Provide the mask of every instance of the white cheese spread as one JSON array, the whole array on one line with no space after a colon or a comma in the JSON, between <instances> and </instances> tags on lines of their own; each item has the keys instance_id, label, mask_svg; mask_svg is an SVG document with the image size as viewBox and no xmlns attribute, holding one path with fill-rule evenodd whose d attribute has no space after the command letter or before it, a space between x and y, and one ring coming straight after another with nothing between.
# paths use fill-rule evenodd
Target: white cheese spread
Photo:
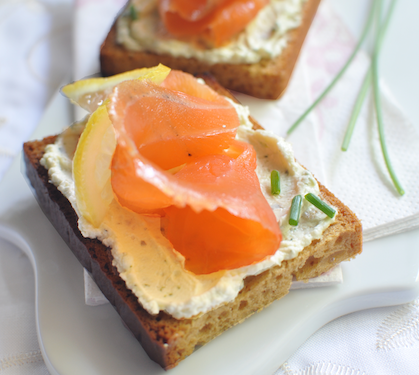
<instances>
[{"instance_id":1,"label":"white cheese spread","mask_svg":"<svg viewBox=\"0 0 419 375\"><path fill-rule=\"evenodd\" d=\"M132 212L122 207L114 200L100 228L94 228L79 215L79 228L83 236L98 239L111 248L114 263L127 286L137 297L144 308L151 314L156 314L160 311L164 311L176 318L188 318L208 311L235 298L244 285L243 281L247 276L256 275L276 265L280 265L283 260L292 259L315 239L319 239L326 228L334 221L303 199L301 219L298 226L290 226L288 222L291 200L297 194L304 195L309 192L319 194L318 184L311 174L295 161L291 147L284 139L264 130L252 130L247 107L233 103L239 115L241 124L237 133L238 139L252 144L257 153L257 171L262 191L276 215L283 237L280 247L274 255L256 264L233 270L221 271L206 275L196 275L184 269L184 258L172 248L170 243L160 232L160 218L143 216ZM58 138L56 143L48 146L41 162L49 171L50 179L67 198L77 212L77 203L75 198L71 159L77 143L77 138L83 128L83 122L71 127ZM281 194L273 196L270 192L270 171L277 168L281 175Z\"/></svg>"},{"instance_id":2,"label":"white cheese spread","mask_svg":"<svg viewBox=\"0 0 419 375\"><path fill-rule=\"evenodd\" d=\"M287 44L287 33L301 24L302 7L307 0L271 0L269 4L261 10L255 18L249 23L247 27L227 44L217 48L206 48L195 43L176 39L165 31L157 9L157 0L138 0L132 3L139 15L138 19L133 20L130 15L129 8L117 19L117 42L129 50L150 52L158 54L168 54L175 57L195 58L211 64L220 63L236 64L241 63L256 63L266 58L271 59L279 55Z\"/></svg>"}]
</instances>

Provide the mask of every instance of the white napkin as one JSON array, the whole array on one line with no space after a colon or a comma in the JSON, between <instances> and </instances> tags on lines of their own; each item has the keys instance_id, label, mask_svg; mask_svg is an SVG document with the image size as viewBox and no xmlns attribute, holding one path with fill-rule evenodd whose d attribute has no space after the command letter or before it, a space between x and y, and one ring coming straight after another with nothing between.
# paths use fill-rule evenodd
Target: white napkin
<instances>
[{"instance_id":1,"label":"white napkin","mask_svg":"<svg viewBox=\"0 0 419 375\"><path fill-rule=\"evenodd\" d=\"M360 116L347 152L342 152L340 149L351 112L365 73L369 66L369 59L364 52L360 52L342 79L316 110L318 125L319 148L322 158L325 180L320 179L338 197L353 210L362 221L364 232L364 241L408 230L419 226L419 152L419 136L415 128L405 115L383 82L381 96L386 140L392 163L400 181L406 192L404 196L400 196L393 186L385 166L379 142L371 94L366 102ZM355 41L343 22L324 2L310 32L303 56L308 72L310 92L314 100L337 72L346 60L355 45ZM298 131L303 136L307 126L303 123Z\"/></svg>"},{"instance_id":2,"label":"white napkin","mask_svg":"<svg viewBox=\"0 0 419 375\"><path fill-rule=\"evenodd\" d=\"M21 144L34 130L48 100L55 91L71 65L71 0L1 0L0 5L0 51L2 66L0 74L0 179L12 160L21 150ZM282 366L278 374L294 375L315 374L331 375L342 374L417 374L419 364L417 355L419 346L418 333L419 305L417 301L405 305L365 311L343 317L328 324L314 335ZM28 258L18 249L6 242L0 240L0 373L11 374L48 374L37 340L35 320L35 300L32 268ZM114 10L106 15L100 15L100 20L111 24L115 14L122 5L119 1L79 0L75 8L96 6L90 27L94 27L103 3L114 4ZM94 60L90 71L83 70L78 77L98 72L98 61ZM317 17L321 19L314 24L318 28L329 4L325 1ZM305 52L299 62L309 71L305 62L309 55ZM407 228L402 218L400 225L393 220L391 226ZM277 105L289 99L290 91ZM313 43L311 35L305 49ZM299 111L294 112L291 119L298 116ZM323 182L322 178L316 170L315 175ZM417 216L411 219L417 226ZM266 106L276 105L276 102L269 102ZM396 105L395 110L405 118ZM271 123L275 125L276 118L271 118ZM404 184L405 189L410 192L410 188ZM380 231L380 226L371 229ZM352 46L352 36L351 41L348 51Z\"/></svg>"}]
</instances>

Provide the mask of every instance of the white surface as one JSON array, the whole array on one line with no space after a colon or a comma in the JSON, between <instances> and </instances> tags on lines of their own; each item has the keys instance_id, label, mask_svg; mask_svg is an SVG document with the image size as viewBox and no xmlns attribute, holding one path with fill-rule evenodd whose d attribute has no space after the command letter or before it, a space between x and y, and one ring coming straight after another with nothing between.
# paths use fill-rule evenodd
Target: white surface
<instances>
[{"instance_id":1,"label":"white surface","mask_svg":"<svg viewBox=\"0 0 419 375\"><path fill-rule=\"evenodd\" d=\"M0 72L1 108L0 121L0 179L14 156L19 153L21 143L35 128L42 113L47 99L56 89L58 83L71 65L70 49L72 13L68 5L71 1L30 0L26 1L2 0L0 4L0 37L9 41L1 51L3 68ZM328 324L314 334L296 352L293 345L278 357L281 348L266 349L266 355L279 364L286 356L290 356L279 373L288 375L383 374L416 374L419 367L418 349L419 303L413 302L399 306L367 310L342 317ZM36 341L36 327L46 327L48 322L57 328L66 323L74 325L76 331L71 337L81 334L85 324L70 316L70 320L54 315L55 310L43 311L37 325L34 316L34 281L28 260L16 247L4 245L0 240L0 278L1 300L0 370L8 374L46 374L47 370L42 361ZM415 0L398 1L394 19L390 27L382 53L382 76L405 112L419 131L419 108L417 101L419 51L415 46L415 38L419 33L419 2ZM19 171L19 162L15 160L15 166L4 178L17 177L16 184L6 186L1 183L0 212L3 221L26 224L24 213L39 212ZM376 258L396 254L404 259L411 256L403 246L405 242L410 243L411 233L368 243L363 254L358 260L345 265L344 276L358 273L361 280L370 270L363 266L364 255ZM359 35L368 1L362 0L328 0L341 15L355 34ZM59 336L60 330L48 336L59 359L66 361L77 350L66 337ZM95 315L94 321L103 321L103 326L110 322L110 329L116 341L126 334L115 316L109 320L103 311L92 308ZM224 334L250 343L258 333L245 325ZM60 285L49 285L45 293L37 292L36 298L55 299L58 304L63 301L62 290L69 292ZM54 259L47 258L43 267L41 259L37 261L37 272L60 272ZM220 356L221 367L230 353L222 343L218 353L212 351L220 340L228 340L221 337L205 349ZM132 339L133 347L121 356L135 358L142 351ZM33 227L34 231L49 224L41 214ZM47 240L49 246L60 248L64 243L54 236ZM380 246L388 243L394 247L381 252ZM78 307L66 304L67 312L73 312ZM267 311L275 311L277 322L282 310L277 313L275 305ZM253 321L263 319L257 316L249 321L249 326L255 328ZM285 298L290 301L302 291L298 291ZM96 372L84 362L89 375ZM28 195L28 200L20 201L21 193ZM77 3L98 3L94 0L84 0ZM67 124L54 124L57 131ZM229 339L228 344L234 347L238 343ZM11 305L18 313L11 317ZM40 131L37 135L41 137L50 133ZM92 358L100 358L101 354L94 352ZM3 272L6 266L15 272ZM379 344L383 338L388 345ZM41 238L34 238L33 242L40 242ZM341 292L340 286L332 294ZM77 293L76 300L84 299ZM74 292L68 295L72 302ZM72 367L70 373L79 373ZM11 35L15 37L12 42L8 39ZM352 271L359 264L358 272ZM394 264L395 269L404 265ZM244 330L241 335L234 332ZM193 356L204 356L198 352ZM391 278L393 268L388 272ZM113 357L118 361L116 351ZM318 328L312 327L311 332ZM391 290L397 292L397 287Z\"/></svg>"},{"instance_id":2,"label":"white surface","mask_svg":"<svg viewBox=\"0 0 419 375\"><path fill-rule=\"evenodd\" d=\"M7 201L2 201L0 208L0 237L16 245L29 256L35 271L37 326L41 348L47 367L52 374L110 374L118 373L155 374L165 372L148 358L134 338L123 326L118 316L110 306L86 307L84 300L82 268L39 208L20 170L19 160L16 160L2 182L0 189L0 196L14 197ZM406 234L375 241L366 245L363 255L348 264L343 265L344 283L337 286L318 289L292 291L287 296L237 327L230 330L197 352L172 370L170 374L271 374L314 332L328 322L342 315L362 309L410 302L419 295L419 283L417 279L419 267L419 231L412 231ZM45 115L37 131L36 137L54 133L70 120L71 116L66 100L58 95ZM397 258L393 257L395 247L399 249Z\"/></svg>"}]
</instances>

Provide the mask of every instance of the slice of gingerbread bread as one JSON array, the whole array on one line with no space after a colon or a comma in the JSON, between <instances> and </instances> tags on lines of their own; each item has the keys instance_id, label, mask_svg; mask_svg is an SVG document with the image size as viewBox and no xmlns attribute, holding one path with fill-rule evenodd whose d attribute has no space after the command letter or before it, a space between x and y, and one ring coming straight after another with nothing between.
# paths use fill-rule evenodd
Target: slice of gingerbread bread
<instances>
[{"instance_id":1,"label":"slice of gingerbread bread","mask_svg":"<svg viewBox=\"0 0 419 375\"><path fill-rule=\"evenodd\" d=\"M24 144L24 161L28 178L34 189L41 208L82 265L88 270L103 293L119 314L126 325L139 341L150 358L166 369L172 368L185 358L229 328L239 323L288 293L293 277L303 280L317 276L329 270L342 261L350 260L362 251L362 226L356 215L324 187L320 185L320 198L338 209L336 219L325 231L322 238L314 241L293 259L283 261L281 266L276 266L256 276L249 276L244 281L244 287L234 301L222 305L208 312L189 319L176 319L164 312L154 315L149 314L141 305L135 295L129 290L113 265L111 250L98 240L83 237L78 228L78 218L70 203L49 180L48 171L39 163L47 145L55 142L56 136L51 136L40 140L31 141ZM217 91L227 96L233 97L212 79L204 77L207 83ZM256 128L261 126L254 122Z\"/></svg>"},{"instance_id":2,"label":"slice of gingerbread bread","mask_svg":"<svg viewBox=\"0 0 419 375\"><path fill-rule=\"evenodd\" d=\"M307 0L303 5L300 26L287 32L287 45L277 57L263 59L257 63L211 63L193 58L177 57L167 54L160 54L144 51L135 51L127 49L117 42L116 22L112 27L100 49L100 63L102 75L107 76L113 75L138 68L155 66L161 63L173 69L182 70L192 74L211 73L223 87L263 99L278 99L284 92L289 82L307 33L318 8L320 0Z\"/></svg>"}]
</instances>

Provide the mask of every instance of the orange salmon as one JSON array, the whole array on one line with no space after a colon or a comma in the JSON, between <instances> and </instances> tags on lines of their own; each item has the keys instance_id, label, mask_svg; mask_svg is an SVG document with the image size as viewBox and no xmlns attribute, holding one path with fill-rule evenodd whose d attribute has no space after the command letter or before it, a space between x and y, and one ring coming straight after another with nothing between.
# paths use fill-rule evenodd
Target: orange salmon
<instances>
[{"instance_id":1,"label":"orange salmon","mask_svg":"<svg viewBox=\"0 0 419 375\"><path fill-rule=\"evenodd\" d=\"M172 71L161 86L145 81L127 81L118 85L110 97L108 112L117 134L118 144L112 162L112 187L120 204L136 212L162 216L163 232L173 245L175 250L185 256L185 269L198 274L203 274L245 266L259 261L275 253L281 241L281 234L275 217L261 191L256 172L256 153L250 145L234 140L239 121L236 111L226 99L188 74Z\"/></svg>"},{"instance_id":2,"label":"orange salmon","mask_svg":"<svg viewBox=\"0 0 419 375\"><path fill-rule=\"evenodd\" d=\"M244 29L247 25L257 14L261 9L269 3L269 0L230 0L196 1L198 2L183 0L159 0L159 10L160 16L167 30L176 37L180 38L197 36L211 46L218 47L229 41L233 37Z\"/></svg>"}]
</instances>

